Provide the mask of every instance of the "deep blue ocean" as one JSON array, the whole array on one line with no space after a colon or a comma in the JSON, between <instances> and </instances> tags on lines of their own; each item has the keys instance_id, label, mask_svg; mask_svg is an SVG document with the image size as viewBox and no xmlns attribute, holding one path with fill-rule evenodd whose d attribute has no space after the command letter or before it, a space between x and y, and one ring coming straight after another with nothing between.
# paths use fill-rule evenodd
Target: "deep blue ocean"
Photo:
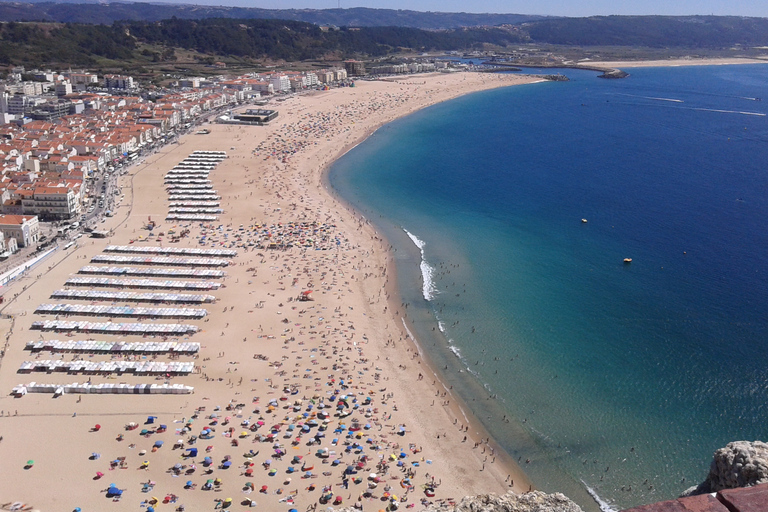
<instances>
[{"instance_id":1,"label":"deep blue ocean","mask_svg":"<svg viewBox=\"0 0 768 512\"><path fill-rule=\"evenodd\" d=\"M473 94L426 109L383 127L336 163L328 176L333 189L379 227L396 247L400 291L409 306L409 326L434 364L503 447L520 463L539 489L564 492L588 510L596 509L587 487L616 509L672 498L705 478L714 451L733 440L768 440L768 98L756 99L768 91L768 65L632 69L625 80L602 80L592 71L562 70L571 81L531 84Z\"/></svg>"}]
</instances>

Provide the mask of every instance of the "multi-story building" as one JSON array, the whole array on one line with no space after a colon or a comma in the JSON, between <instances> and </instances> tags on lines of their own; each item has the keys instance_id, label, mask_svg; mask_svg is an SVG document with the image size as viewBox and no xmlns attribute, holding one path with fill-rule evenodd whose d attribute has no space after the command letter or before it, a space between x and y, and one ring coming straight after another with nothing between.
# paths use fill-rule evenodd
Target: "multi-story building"
<instances>
[{"instance_id":1,"label":"multi-story building","mask_svg":"<svg viewBox=\"0 0 768 512\"><path fill-rule=\"evenodd\" d=\"M320 83L326 84L330 83L334 81L335 75L333 71L327 70L323 70L325 71L320 71L316 73L317 78Z\"/></svg>"},{"instance_id":2,"label":"multi-story building","mask_svg":"<svg viewBox=\"0 0 768 512\"><path fill-rule=\"evenodd\" d=\"M6 240L2 232L0 230L0 257L4 258L10 256L10 254L14 253L18 251L18 245L15 239Z\"/></svg>"},{"instance_id":3,"label":"multi-story building","mask_svg":"<svg viewBox=\"0 0 768 512\"><path fill-rule=\"evenodd\" d=\"M335 81L342 81L347 79L348 75L346 69L335 69L333 71L335 75Z\"/></svg>"},{"instance_id":4,"label":"multi-story building","mask_svg":"<svg viewBox=\"0 0 768 512\"><path fill-rule=\"evenodd\" d=\"M272 86L275 93L283 92L287 92L291 90L291 84L289 79L286 75L275 74L270 77L270 83Z\"/></svg>"},{"instance_id":5,"label":"multi-story building","mask_svg":"<svg viewBox=\"0 0 768 512\"><path fill-rule=\"evenodd\" d=\"M179 80L179 87L186 88L199 88L201 85L201 78L197 77L193 77L195 78L191 78L183 79Z\"/></svg>"},{"instance_id":6,"label":"multi-story building","mask_svg":"<svg viewBox=\"0 0 768 512\"><path fill-rule=\"evenodd\" d=\"M67 100L52 100L44 103L33 110L30 115L33 119L40 120L49 121L60 118L69 114L73 104Z\"/></svg>"},{"instance_id":7,"label":"multi-story building","mask_svg":"<svg viewBox=\"0 0 768 512\"><path fill-rule=\"evenodd\" d=\"M9 96L6 103L7 107L7 113L14 115L24 115L29 107L30 101L30 97L26 95L22 94L14 94Z\"/></svg>"},{"instance_id":8,"label":"multi-story building","mask_svg":"<svg viewBox=\"0 0 768 512\"><path fill-rule=\"evenodd\" d=\"M0 215L0 232L6 240L10 241L11 239L15 240L17 246L28 247L39 241L40 233L38 218L37 216L23 215Z\"/></svg>"},{"instance_id":9,"label":"multi-story building","mask_svg":"<svg viewBox=\"0 0 768 512\"><path fill-rule=\"evenodd\" d=\"M21 197L22 209L25 214L34 214L45 220L63 220L77 217L81 212L79 197L71 187L58 186L54 187L46 186L38 186L33 189L31 194L26 194Z\"/></svg>"},{"instance_id":10,"label":"multi-story building","mask_svg":"<svg viewBox=\"0 0 768 512\"><path fill-rule=\"evenodd\" d=\"M72 85L69 81L62 81L57 83L55 87L55 91L56 95L60 97L65 95L72 94L73 90Z\"/></svg>"},{"instance_id":11,"label":"multi-story building","mask_svg":"<svg viewBox=\"0 0 768 512\"><path fill-rule=\"evenodd\" d=\"M362 76L366 74L365 63L361 61L349 60L344 62L346 72L348 76Z\"/></svg>"},{"instance_id":12,"label":"multi-story building","mask_svg":"<svg viewBox=\"0 0 768 512\"><path fill-rule=\"evenodd\" d=\"M129 76L117 75L105 75L105 88L110 89L125 90L134 88L134 82L133 78Z\"/></svg>"},{"instance_id":13,"label":"multi-story building","mask_svg":"<svg viewBox=\"0 0 768 512\"><path fill-rule=\"evenodd\" d=\"M74 91L81 92L85 91L89 85L98 84L98 75L93 73L76 73L73 72L65 74L67 75Z\"/></svg>"}]
</instances>

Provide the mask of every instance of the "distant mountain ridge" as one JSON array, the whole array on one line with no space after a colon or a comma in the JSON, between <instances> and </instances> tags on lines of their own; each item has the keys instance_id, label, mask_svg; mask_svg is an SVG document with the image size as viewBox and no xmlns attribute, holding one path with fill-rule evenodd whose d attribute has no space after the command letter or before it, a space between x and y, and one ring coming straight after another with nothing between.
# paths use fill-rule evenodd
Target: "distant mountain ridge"
<instances>
[{"instance_id":1,"label":"distant mountain ridge","mask_svg":"<svg viewBox=\"0 0 768 512\"><path fill-rule=\"evenodd\" d=\"M52 64L93 65L101 59L155 63L173 59L174 49L192 50L208 56L289 61L363 59L393 56L403 52L515 50L525 44L588 48L638 48L664 54L673 49L694 53L723 52L763 57L768 46L768 19L731 16L598 16L586 18L545 18L520 20L521 15L446 13L426 13L377 9L281 10L138 3L24 3L0 1L0 65L24 63L32 65ZM335 25L338 29L325 29L322 25ZM446 29L435 27L460 25Z\"/></svg>"},{"instance_id":2,"label":"distant mountain ridge","mask_svg":"<svg viewBox=\"0 0 768 512\"><path fill-rule=\"evenodd\" d=\"M492 14L425 12L402 10L362 8L336 9L271 9L160 3L130 3L126 2L102 3L97 1L79 0L68 2L34 1L14 2L0 1L0 21L41 21L74 23L111 24L116 21L158 21L175 17L181 19L227 18L232 19L280 19L326 25L357 27L392 26L431 30L483 26L513 25L546 18L544 16L513 14ZM88 4L88 9L82 9L82 4Z\"/></svg>"}]
</instances>

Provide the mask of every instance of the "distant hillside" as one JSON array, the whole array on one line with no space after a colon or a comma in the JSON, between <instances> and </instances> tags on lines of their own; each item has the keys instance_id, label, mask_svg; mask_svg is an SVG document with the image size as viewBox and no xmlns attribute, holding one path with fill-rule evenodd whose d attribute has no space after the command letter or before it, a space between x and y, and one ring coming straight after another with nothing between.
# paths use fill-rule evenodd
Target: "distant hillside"
<instances>
[{"instance_id":1,"label":"distant hillside","mask_svg":"<svg viewBox=\"0 0 768 512\"><path fill-rule=\"evenodd\" d=\"M588 46L627 46L697 48L727 48L735 45L754 46L764 46L768 44L768 18L759 18L716 16L609 16L603 17L547 19L523 24L521 28L528 34L533 42L565 45Z\"/></svg>"},{"instance_id":2,"label":"distant hillside","mask_svg":"<svg viewBox=\"0 0 768 512\"><path fill-rule=\"evenodd\" d=\"M91 18L91 24L66 21L64 15L53 22L0 22L0 64L53 65L93 65L108 60L115 65L173 61L176 49L197 52L197 58L230 57L248 62L268 60L298 61L385 57L405 50L412 52L446 51L499 50L526 43L544 46L553 45L658 49L662 52L701 50L705 52L768 46L768 18L700 16L674 17L650 16L623 16L547 19L508 25L435 30L425 30L399 25L350 27L339 21L340 29L322 30L318 24L284 19L201 18L194 20L170 15L177 7L145 4L84 4L50 3L32 4L0 3L0 12L11 18L26 18L20 14L32 6L45 6L61 14L67 12ZM114 14L122 8L137 14L136 7L142 5L156 14L168 16L163 21L129 20L95 24L93 19L106 12ZM365 13L372 21L376 13L383 13L384 17L400 14L404 16L432 13L352 9L308 12L321 13ZM236 9L183 6L188 14L208 14L224 9L232 14ZM271 11L282 15L301 11Z\"/></svg>"},{"instance_id":3,"label":"distant hillside","mask_svg":"<svg viewBox=\"0 0 768 512\"><path fill-rule=\"evenodd\" d=\"M393 26L426 29L444 29L466 27L510 25L544 18L540 16L510 14L483 14L424 12L401 10L361 8L339 9L272 9L148 3L93 3L80 0L76 3L40 2L0 2L0 21L43 21L77 23L108 24L121 20L156 21L173 18L188 19L222 18L239 19L280 19L306 22L315 24L356 27ZM83 8L82 3L87 3L89 7Z\"/></svg>"},{"instance_id":4,"label":"distant hillside","mask_svg":"<svg viewBox=\"0 0 768 512\"><path fill-rule=\"evenodd\" d=\"M413 51L480 50L487 44L502 47L522 42L519 34L498 28L468 28L455 30L427 31L404 27L369 27L323 31L316 25L302 22L281 20L251 20L213 19L193 20L171 19L160 22L128 21L105 25L67 23L15 22L0 23L0 64L51 65L78 65L91 66L104 59L116 61L173 60L174 49L192 50L204 54L257 60L262 59L293 61L379 57L407 49ZM143 48L149 44L155 49Z\"/></svg>"},{"instance_id":5,"label":"distant hillside","mask_svg":"<svg viewBox=\"0 0 768 512\"><path fill-rule=\"evenodd\" d=\"M600 16L584 18L561 18L508 14L483 14L424 12L401 10L361 8L341 9L265 9L218 6L183 5L164 3L101 3L96 0L81 0L10 2L0 0L0 21L38 21L111 25L117 21L137 21L152 22L171 19L200 20L216 18L250 20L286 20L341 27L396 27L428 30L453 29L469 27L504 27L515 35L512 39L528 40L535 43L583 46L626 46L656 48L684 48L721 49L737 45L750 46L768 45L768 18L758 18L715 16Z\"/></svg>"}]
</instances>

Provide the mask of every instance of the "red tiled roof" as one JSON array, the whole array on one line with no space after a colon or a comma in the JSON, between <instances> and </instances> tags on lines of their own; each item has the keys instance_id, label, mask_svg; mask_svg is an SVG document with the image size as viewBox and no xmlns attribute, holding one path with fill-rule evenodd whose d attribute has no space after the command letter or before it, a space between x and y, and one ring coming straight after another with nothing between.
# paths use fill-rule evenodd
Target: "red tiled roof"
<instances>
[{"instance_id":1,"label":"red tiled roof","mask_svg":"<svg viewBox=\"0 0 768 512\"><path fill-rule=\"evenodd\" d=\"M0 225L20 225L27 221L32 219L36 216L28 215L0 215Z\"/></svg>"},{"instance_id":2,"label":"red tiled roof","mask_svg":"<svg viewBox=\"0 0 768 512\"><path fill-rule=\"evenodd\" d=\"M762 484L752 487L722 490L715 494L706 494L655 503L625 510L622 512L768 512L768 484Z\"/></svg>"}]
</instances>

